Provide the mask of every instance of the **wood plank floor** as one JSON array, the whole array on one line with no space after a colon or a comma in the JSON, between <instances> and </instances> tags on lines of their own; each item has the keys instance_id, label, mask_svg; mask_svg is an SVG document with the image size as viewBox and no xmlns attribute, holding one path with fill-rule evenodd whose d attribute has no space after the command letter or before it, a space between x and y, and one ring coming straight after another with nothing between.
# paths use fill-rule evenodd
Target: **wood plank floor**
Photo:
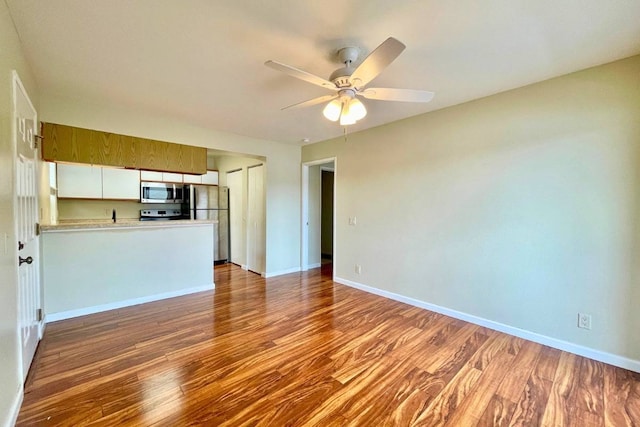
<instances>
[{"instance_id":1,"label":"wood plank floor","mask_svg":"<svg viewBox=\"0 0 640 427\"><path fill-rule=\"evenodd\" d=\"M218 426L436 426L440 425L463 426L640 426L640 375L564 352L333 283L327 271L316 270L266 280L228 264L216 269L216 290L49 324L28 378L24 402L19 417L18 426L44 425L167 426L195 425Z\"/></svg>"}]
</instances>

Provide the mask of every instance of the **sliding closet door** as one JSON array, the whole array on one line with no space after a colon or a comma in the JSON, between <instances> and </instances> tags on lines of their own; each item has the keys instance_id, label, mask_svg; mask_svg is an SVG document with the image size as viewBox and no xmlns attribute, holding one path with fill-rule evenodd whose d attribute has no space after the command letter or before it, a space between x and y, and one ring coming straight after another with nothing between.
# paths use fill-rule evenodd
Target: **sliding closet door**
<instances>
[{"instance_id":1,"label":"sliding closet door","mask_svg":"<svg viewBox=\"0 0 640 427\"><path fill-rule=\"evenodd\" d=\"M247 265L248 269L257 273L264 273L265 269L265 227L266 229L265 214L264 181L264 166L260 165L248 168L248 190L247 195L248 199L247 220Z\"/></svg>"},{"instance_id":2,"label":"sliding closet door","mask_svg":"<svg viewBox=\"0 0 640 427\"><path fill-rule=\"evenodd\" d=\"M241 169L227 173L227 185L229 189L230 229L230 238L231 252L230 259L232 263L246 267L246 261L244 255L246 252L244 241L243 210L243 202L244 194L242 182L243 180L243 171Z\"/></svg>"}]
</instances>

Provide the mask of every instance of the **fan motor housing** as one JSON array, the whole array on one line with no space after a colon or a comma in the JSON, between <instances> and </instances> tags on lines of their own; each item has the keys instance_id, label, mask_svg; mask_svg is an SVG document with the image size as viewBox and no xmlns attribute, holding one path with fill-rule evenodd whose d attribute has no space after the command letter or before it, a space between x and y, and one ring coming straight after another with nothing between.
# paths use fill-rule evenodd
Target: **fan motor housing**
<instances>
[{"instance_id":1,"label":"fan motor housing","mask_svg":"<svg viewBox=\"0 0 640 427\"><path fill-rule=\"evenodd\" d=\"M338 88L345 87L350 87L351 85L350 77L354 70L354 68L346 66L338 69L333 72L329 78L329 80L333 82Z\"/></svg>"}]
</instances>

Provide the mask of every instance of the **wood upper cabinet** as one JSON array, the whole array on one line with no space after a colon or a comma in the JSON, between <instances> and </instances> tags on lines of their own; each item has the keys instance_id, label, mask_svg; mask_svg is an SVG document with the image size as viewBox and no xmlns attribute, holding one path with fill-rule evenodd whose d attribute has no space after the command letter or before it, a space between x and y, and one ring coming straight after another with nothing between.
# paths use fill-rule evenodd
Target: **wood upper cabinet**
<instances>
[{"instance_id":1,"label":"wood upper cabinet","mask_svg":"<svg viewBox=\"0 0 640 427\"><path fill-rule=\"evenodd\" d=\"M206 162L206 149L202 147L197 147L123 135L44 122L42 131L44 139L42 149L42 158L47 161L57 161L121 167L169 172L197 174L203 174L207 173Z\"/></svg>"}]
</instances>

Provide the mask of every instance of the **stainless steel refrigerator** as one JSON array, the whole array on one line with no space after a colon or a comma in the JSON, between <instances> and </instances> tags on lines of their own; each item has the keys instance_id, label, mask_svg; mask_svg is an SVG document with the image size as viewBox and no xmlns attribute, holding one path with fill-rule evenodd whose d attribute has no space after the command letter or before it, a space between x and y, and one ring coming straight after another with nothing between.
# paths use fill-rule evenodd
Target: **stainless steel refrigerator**
<instances>
[{"instance_id":1,"label":"stainless steel refrigerator","mask_svg":"<svg viewBox=\"0 0 640 427\"><path fill-rule=\"evenodd\" d=\"M229 198L228 187L222 187L210 185L190 185L189 194L189 214L190 219L199 220L216 220L219 222L213 226L214 252L214 260L215 264L228 262L230 253L229 210Z\"/></svg>"}]
</instances>

